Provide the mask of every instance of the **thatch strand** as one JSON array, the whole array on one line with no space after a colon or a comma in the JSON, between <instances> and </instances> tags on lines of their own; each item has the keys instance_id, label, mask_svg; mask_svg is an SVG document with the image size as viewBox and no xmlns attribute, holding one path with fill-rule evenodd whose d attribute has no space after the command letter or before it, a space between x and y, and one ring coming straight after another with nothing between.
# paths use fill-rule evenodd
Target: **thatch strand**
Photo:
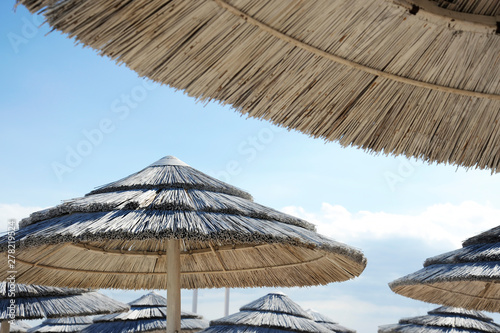
<instances>
[{"instance_id":1,"label":"thatch strand","mask_svg":"<svg viewBox=\"0 0 500 333\"><path fill-rule=\"evenodd\" d=\"M10 324L10 333L21 333L28 332L28 330L32 327L22 321L14 321L14 322Z\"/></svg>"},{"instance_id":2,"label":"thatch strand","mask_svg":"<svg viewBox=\"0 0 500 333\"><path fill-rule=\"evenodd\" d=\"M140 289L165 287L167 239L181 239L181 283L183 288L276 286L299 286L323 284L350 279L360 274L367 263L361 251L318 234L313 225L308 222L252 202L244 192L201 173L172 157L167 157L137 173L92 192L85 197L67 201L56 207L35 213L23 221L16 235L16 258L17 280L23 282L75 287ZM0 236L0 251L6 254L8 239Z\"/></svg>"},{"instance_id":3,"label":"thatch strand","mask_svg":"<svg viewBox=\"0 0 500 333\"><path fill-rule=\"evenodd\" d=\"M101 316L94 319L94 323L80 331L83 333L105 333L109 332L118 333L151 332L165 332L167 319L168 321L166 308L167 304L167 299L153 292L129 303L130 310L124 313ZM193 313L181 311L181 332L186 333L197 332L209 326L207 321L201 316Z\"/></svg>"},{"instance_id":4,"label":"thatch strand","mask_svg":"<svg viewBox=\"0 0 500 333\"><path fill-rule=\"evenodd\" d=\"M396 280L389 284L392 290L404 296L438 304L457 306L462 308L500 312L500 228L496 227L477 236L470 238L463 243L463 248L436 256L428 259L424 262L424 268L418 271Z\"/></svg>"},{"instance_id":5,"label":"thatch strand","mask_svg":"<svg viewBox=\"0 0 500 333\"><path fill-rule=\"evenodd\" d=\"M356 333L356 331L343 326L333 320L327 316L313 310L310 309L306 311L311 315L313 319L316 323L320 324L332 332L339 333Z\"/></svg>"},{"instance_id":6,"label":"thatch strand","mask_svg":"<svg viewBox=\"0 0 500 333\"><path fill-rule=\"evenodd\" d=\"M428 312L428 315L401 319L398 324L380 326L378 332L381 333L482 333L496 333L500 332L500 326L494 323L492 319L477 311L464 310L459 308L441 307L432 311Z\"/></svg>"},{"instance_id":7,"label":"thatch strand","mask_svg":"<svg viewBox=\"0 0 500 333\"><path fill-rule=\"evenodd\" d=\"M210 327L202 331L203 333L242 332L268 333L291 332L298 332L323 333L332 332L319 324L315 323L311 316L297 304L284 294L280 293L270 293L240 308L240 312L210 322Z\"/></svg>"},{"instance_id":8,"label":"thatch strand","mask_svg":"<svg viewBox=\"0 0 500 333\"><path fill-rule=\"evenodd\" d=\"M477 24L461 20L438 18L416 5L416 11L394 3L407 3L411 9L416 0L398 1L379 0L365 1L324 0L309 1L219 0L199 0L147 1L17 0L34 13L42 13L51 26L120 63L124 63L140 75L182 90L202 101L215 100L231 105L242 114L261 119L320 138L347 146L352 145L376 153L411 156L427 161L490 169L497 173L500 161L500 67L496 66L500 43L496 25L482 24L481 20L494 23L499 11L497 2L492 0L458 1L432 0L448 10L484 16Z\"/></svg>"}]
</instances>

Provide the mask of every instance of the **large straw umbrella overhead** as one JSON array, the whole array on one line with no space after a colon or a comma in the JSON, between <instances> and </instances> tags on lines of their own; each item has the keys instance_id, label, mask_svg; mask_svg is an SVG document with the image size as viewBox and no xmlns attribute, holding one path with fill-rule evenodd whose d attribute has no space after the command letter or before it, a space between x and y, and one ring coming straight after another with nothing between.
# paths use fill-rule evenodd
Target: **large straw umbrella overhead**
<instances>
[{"instance_id":1,"label":"large straw umbrella overhead","mask_svg":"<svg viewBox=\"0 0 500 333\"><path fill-rule=\"evenodd\" d=\"M322 325L315 322L311 316L296 303L283 293L270 293L240 308L240 312L210 322L210 327L202 331L204 333L285 333L295 332L316 333L332 333Z\"/></svg>"},{"instance_id":2,"label":"large straw umbrella overhead","mask_svg":"<svg viewBox=\"0 0 500 333\"><path fill-rule=\"evenodd\" d=\"M360 251L317 234L310 223L255 203L248 193L201 173L175 158L168 156L130 176L94 190L85 197L68 201L56 207L35 213L23 221L16 235L18 250L16 254L18 281L63 285L76 287L122 288L126 289L167 288L169 318L180 318L180 287L187 288L278 286L302 286L323 284L350 279L360 274L366 265L366 260ZM0 250L6 254L7 241L5 237L0 239Z\"/></svg>"},{"instance_id":3,"label":"large straw umbrella overhead","mask_svg":"<svg viewBox=\"0 0 500 333\"><path fill-rule=\"evenodd\" d=\"M356 333L356 331L343 326L327 316L311 309L310 309L306 312L311 315L313 319L316 323L320 324L332 332L339 333Z\"/></svg>"},{"instance_id":4,"label":"large straw umbrella overhead","mask_svg":"<svg viewBox=\"0 0 500 333\"><path fill-rule=\"evenodd\" d=\"M463 248L436 256L426 260L423 269L398 279L389 284L393 291L404 296L432 303L440 304L478 310L483 310L495 312L500 312L500 264L499 260L500 246L500 227L496 227L477 236L470 238L463 242Z\"/></svg>"},{"instance_id":5,"label":"large straw umbrella overhead","mask_svg":"<svg viewBox=\"0 0 500 333\"><path fill-rule=\"evenodd\" d=\"M120 63L124 63L140 75L184 91L200 100L217 100L233 106L239 112L317 137L340 142L344 146L352 145L374 152L418 157L426 160L498 170L500 159L500 67L496 66L500 45L497 24L500 7L497 0L370 0L301 0L279 1L257 0L209 0L139 1L103 0L99 1L63 0L17 0L32 12L41 12L50 25Z\"/></svg>"},{"instance_id":6,"label":"large straw umbrella overhead","mask_svg":"<svg viewBox=\"0 0 500 333\"><path fill-rule=\"evenodd\" d=\"M480 312L451 307L440 307L428 312L428 315L401 319L398 324L380 326L378 332L381 333L500 333L500 326L494 323L493 320Z\"/></svg>"},{"instance_id":7,"label":"large straw umbrella overhead","mask_svg":"<svg viewBox=\"0 0 500 333\"><path fill-rule=\"evenodd\" d=\"M50 287L35 285L13 284L4 282L0 282L0 319L2 322L2 328L8 332L8 324L10 319L23 320L28 320L46 318L56 318L70 316L105 314L121 312L128 310L128 306L95 291L84 289L74 289ZM13 304L11 300L15 300Z\"/></svg>"},{"instance_id":8,"label":"large straw umbrella overhead","mask_svg":"<svg viewBox=\"0 0 500 333\"><path fill-rule=\"evenodd\" d=\"M130 303L130 310L124 313L107 315L95 318L93 324L83 329L80 333L105 333L109 332L118 333L135 333L143 332L156 333L165 332L167 319L166 309L167 303L167 299L153 292L151 292ZM193 313L183 311L181 314L181 333L192 333L200 331L208 326L208 322L198 315Z\"/></svg>"},{"instance_id":9,"label":"large straw umbrella overhead","mask_svg":"<svg viewBox=\"0 0 500 333\"><path fill-rule=\"evenodd\" d=\"M85 328L93 323L92 316L80 316L78 317L72 317L60 318L46 319L43 323L28 330L28 333L62 333L81 332Z\"/></svg>"}]
</instances>

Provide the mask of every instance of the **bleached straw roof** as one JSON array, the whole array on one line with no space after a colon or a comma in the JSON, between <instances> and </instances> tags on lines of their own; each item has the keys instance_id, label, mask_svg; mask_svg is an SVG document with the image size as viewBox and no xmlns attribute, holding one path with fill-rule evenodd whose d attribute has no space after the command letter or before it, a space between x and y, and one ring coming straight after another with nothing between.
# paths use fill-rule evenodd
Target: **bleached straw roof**
<instances>
[{"instance_id":1,"label":"bleached straw roof","mask_svg":"<svg viewBox=\"0 0 500 333\"><path fill-rule=\"evenodd\" d=\"M499 9L498 0L299 0L279 1L257 0L176 0L167 2L146 0L124 2L120 0L85 1L77 0L18 0L32 12L41 12L51 26L120 63L124 63L140 75L182 90L201 100L216 100L231 105L241 113L300 131L311 136L339 142L345 146L353 145L372 152L416 157L431 162L441 162L490 169L497 173L500 161L500 68L497 64L500 45L497 23Z\"/></svg>"},{"instance_id":2,"label":"bleached straw roof","mask_svg":"<svg viewBox=\"0 0 500 333\"><path fill-rule=\"evenodd\" d=\"M127 305L112 299L93 290L79 289L58 288L35 285L25 285L15 283L13 289L15 296L15 318L19 320L27 319L56 318L60 317L85 315L104 314L126 311L128 307ZM9 312L10 298L6 282L0 282L0 320L9 318Z\"/></svg>"},{"instance_id":3,"label":"bleached straw roof","mask_svg":"<svg viewBox=\"0 0 500 333\"><path fill-rule=\"evenodd\" d=\"M18 248L16 255L17 281L81 287L137 289L166 287L166 239L181 239L181 288L274 286L299 286L325 284L354 278L362 272L366 265L366 260L361 251L317 234L313 225L305 221L253 202L249 194L235 187L203 174L170 155L132 175L94 190L84 197L67 201L56 207L35 213L21 222L21 227L16 234ZM0 239L0 252L7 252L7 236ZM5 278L5 272L0 272L0 278Z\"/></svg>"},{"instance_id":4,"label":"bleached straw roof","mask_svg":"<svg viewBox=\"0 0 500 333\"><path fill-rule=\"evenodd\" d=\"M81 332L85 328L93 323L91 316L81 316L77 317L70 317L62 318L46 319L43 323L28 330L28 333L50 333Z\"/></svg>"},{"instance_id":5,"label":"bleached straw roof","mask_svg":"<svg viewBox=\"0 0 500 333\"><path fill-rule=\"evenodd\" d=\"M152 332L164 333L166 329L166 325L167 317L166 313L167 299L153 292L151 292L130 303L130 310L124 313L107 315L95 318L93 324L83 329L81 333L106 333L110 332L117 333ZM202 316L189 312L181 311L181 332L186 333L197 332L208 327L208 321L204 320Z\"/></svg>"},{"instance_id":6,"label":"bleached straw roof","mask_svg":"<svg viewBox=\"0 0 500 333\"><path fill-rule=\"evenodd\" d=\"M477 236L470 238L463 243L463 248L436 256L426 260L423 269L396 280L389 284L393 291L404 296L428 302L471 309L500 312L500 263L499 259L500 247L500 227L496 227Z\"/></svg>"},{"instance_id":7,"label":"bleached straw roof","mask_svg":"<svg viewBox=\"0 0 500 333\"><path fill-rule=\"evenodd\" d=\"M289 332L326 333L332 332L320 324L316 323L310 315L283 293L270 293L240 308L240 312L216 320L210 321L210 327L201 332L206 333L282 333Z\"/></svg>"},{"instance_id":8,"label":"bleached straw roof","mask_svg":"<svg viewBox=\"0 0 500 333\"><path fill-rule=\"evenodd\" d=\"M333 320L327 316L311 309L309 309L306 313L310 314L315 322L322 325L326 328L332 332L339 333L356 333L356 331L343 326Z\"/></svg>"},{"instance_id":9,"label":"bleached straw roof","mask_svg":"<svg viewBox=\"0 0 500 333\"><path fill-rule=\"evenodd\" d=\"M22 321L14 321L14 322L10 324L10 328L9 332L12 333L21 333L28 332L28 328L29 329L32 327Z\"/></svg>"},{"instance_id":10,"label":"bleached straw roof","mask_svg":"<svg viewBox=\"0 0 500 333\"><path fill-rule=\"evenodd\" d=\"M396 324L380 326L378 332L381 333L500 333L500 326L494 323L492 319L479 312L459 308L441 307L427 313L429 315L402 319Z\"/></svg>"}]
</instances>

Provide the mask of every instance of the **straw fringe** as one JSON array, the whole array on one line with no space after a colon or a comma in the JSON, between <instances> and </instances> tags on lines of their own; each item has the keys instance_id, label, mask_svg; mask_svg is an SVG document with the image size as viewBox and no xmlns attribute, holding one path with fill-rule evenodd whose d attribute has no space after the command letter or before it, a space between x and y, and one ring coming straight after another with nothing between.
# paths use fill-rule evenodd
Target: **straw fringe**
<instances>
[{"instance_id":1,"label":"straw fringe","mask_svg":"<svg viewBox=\"0 0 500 333\"><path fill-rule=\"evenodd\" d=\"M118 0L95 2L76 0L18 0L32 12L42 12L50 25L120 63L124 63L140 75L182 90L203 101L214 100L231 105L238 111L251 117L266 119L275 124L347 146L352 145L376 153L411 156L430 162L447 163L498 171L500 160L500 68L495 66L500 48L500 37L494 34L465 31L466 27L449 28L449 22L428 22L385 0L363 1L324 0L318 1L284 1L240 0L190 1L180 0L167 2L137 1L124 3ZM442 7L487 15L498 15L497 2L482 0L471 4L464 0L451 4L447 1L437 1Z\"/></svg>"}]
</instances>

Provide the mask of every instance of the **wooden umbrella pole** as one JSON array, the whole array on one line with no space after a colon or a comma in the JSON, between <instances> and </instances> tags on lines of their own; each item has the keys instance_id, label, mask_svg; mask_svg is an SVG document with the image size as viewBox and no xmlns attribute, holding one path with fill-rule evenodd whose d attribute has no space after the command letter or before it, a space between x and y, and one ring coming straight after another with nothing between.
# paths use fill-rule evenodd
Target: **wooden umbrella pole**
<instances>
[{"instance_id":1,"label":"wooden umbrella pole","mask_svg":"<svg viewBox=\"0 0 500 333\"><path fill-rule=\"evenodd\" d=\"M8 320L2 320L1 324L0 333L9 333L10 331L10 324Z\"/></svg>"},{"instance_id":2,"label":"wooden umbrella pole","mask_svg":"<svg viewBox=\"0 0 500 333\"><path fill-rule=\"evenodd\" d=\"M169 239L167 242L167 333L180 333L181 303L180 265L180 241L175 239Z\"/></svg>"}]
</instances>

